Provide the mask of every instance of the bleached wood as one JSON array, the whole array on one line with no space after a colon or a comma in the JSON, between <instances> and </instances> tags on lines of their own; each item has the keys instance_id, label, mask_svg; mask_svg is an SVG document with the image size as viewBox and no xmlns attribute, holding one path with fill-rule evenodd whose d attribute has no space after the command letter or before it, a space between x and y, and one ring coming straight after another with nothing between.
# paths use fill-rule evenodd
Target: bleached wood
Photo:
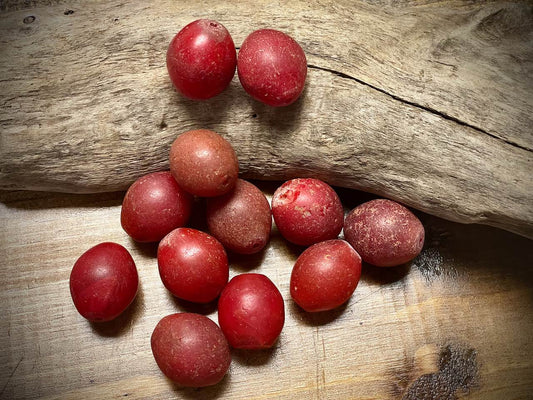
<instances>
[{"instance_id":1,"label":"bleached wood","mask_svg":"<svg viewBox=\"0 0 533 400\"><path fill-rule=\"evenodd\" d=\"M525 3L491 3L449 2L385 5L370 5L363 2L295 2L279 7L266 1L217 3L191 1L124 4L120 2L33 2L34 9L25 3L5 2L0 19L1 72L0 115L0 187L77 192L121 191L142 174L167 168L168 146L180 132L199 127L214 129L229 139L238 151L243 178L286 179L298 176L315 176L337 185L373 192L435 215L456 221L488 224L533 237L532 164L532 48L531 6ZM229 28L237 47L251 30L268 26L286 31L301 43L308 57L309 77L304 97L290 108L272 109L250 100L235 79L227 91L209 102L187 102L173 91L165 69L165 50L170 39L184 24L202 16L217 19Z\"/></svg>"},{"instance_id":2,"label":"bleached wood","mask_svg":"<svg viewBox=\"0 0 533 400\"><path fill-rule=\"evenodd\" d=\"M227 136L238 149L244 178L285 179L302 175L318 176L334 184L371 191L454 221L487 223L531 237L533 217L531 189L532 108L532 7L526 2L494 2L479 4L452 1L368 5L364 2L295 2L276 8L268 1L197 5L196 1L125 4L118 2L67 3L50 1L4 2L1 17L2 79L0 122L0 187L81 192L121 190L143 173L166 168L168 147L174 137L188 128L210 127ZM174 93L166 75L164 55L168 41L187 21L203 17L216 18L228 26L238 46L252 29L269 26L283 30L295 37L305 49L310 67L309 81L302 101L286 110L269 109L248 99L235 79L228 91L212 101L201 103L187 102Z\"/></svg>"}]
</instances>

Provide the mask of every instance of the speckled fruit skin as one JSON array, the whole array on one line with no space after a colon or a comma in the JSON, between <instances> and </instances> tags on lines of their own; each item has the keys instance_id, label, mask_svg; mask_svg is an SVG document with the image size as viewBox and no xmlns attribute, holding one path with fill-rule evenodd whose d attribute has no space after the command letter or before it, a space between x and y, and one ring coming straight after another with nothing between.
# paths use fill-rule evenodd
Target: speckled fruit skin
<instances>
[{"instance_id":1,"label":"speckled fruit skin","mask_svg":"<svg viewBox=\"0 0 533 400\"><path fill-rule=\"evenodd\" d=\"M248 349L260 349L272 347L281 333L285 320L284 301L279 291L272 281L264 275L255 273L245 273L233 277L221 293L218 304L218 316L219 324L230 345L235 348Z\"/></svg>"},{"instance_id":2,"label":"speckled fruit skin","mask_svg":"<svg viewBox=\"0 0 533 400\"><path fill-rule=\"evenodd\" d=\"M342 204L338 196L331 186L321 180L310 178L296 178L283 183L275 192L272 198L272 213L278 229L283 237L294 244L306 246L326 240L337 238L342 229L344 220L344 213Z\"/></svg>"},{"instance_id":3,"label":"speckled fruit skin","mask_svg":"<svg viewBox=\"0 0 533 400\"><path fill-rule=\"evenodd\" d=\"M227 29L221 24L213 20L201 19L192 22L186 26L173 38L168 47L166 60L168 73L175 88L185 97L195 100L204 100L215 96L222 92L230 83L235 73L237 59L235 45Z\"/></svg>"},{"instance_id":4,"label":"speckled fruit skin","mask_svg":"<svg viewBox=\"0 0 533 400\"><path fill-rule=\"evenodd\" d=\"M389 267L404 264L416 257L423 248L425 234L424 227L418 218L409 210L399 203L386 199L375 199L355 207L346 217L344 225L344 234L345 238L361 256L364 262L381 267Z\"/></svg>"},{"instance_id":5,"label":"speckled fruit skin","mask_svg":"<svg viewBox=\"0 0 533 400\"><path fill-rule=\"evenodd\" d=\"M70 275L70 291L75 307L82 316L92 322L103 322L112 320L119 316L132 302L137 294L138 286L138 273L133 259L127 249L117 243L109 242L103 242L91 248L81 255L74 265Z\"/></svg>"},{"instance_id":6,"label":"speckled fruit skin","mask_svg":"<svg viewBox=\"0 0 533 400\"><path fill-rule=\"evenodd\" d=\"M277 107L290 105L297 100L303 90L307 74L307 63L305 53L299 44L287 34L273 29L262 29L253 32L245 39L239 51L237 64L238 76L245 91L255 99L271 106Z\"/></svg>"},{"instance_id":7,"label":"speckled fruit skin","mask_svg":"<svg viewBox=\"0 0 533 400\"><path fill-rule=\"evenodd\" d=\"M348 301L357 287L361 274L361 258L348 242L338 239L321 242L313 245L306 249L298 258L292 270L290 284L290 293L292 298L300 307L309 312L315 312L331 310L338 307Z\"/></svg>"},{"instance_id":8,"label":"speckled fruit skin","mask_svg":"<svg viewBox=\"0 0 533 400\"><path fill-rule=\"evenodd\" d=\"M189 220L193 203L193 196L181 188L172 176L169 170L145 175L134 182L127 191L122 204L121 213L121 225L128 235L138 242L155 242L160 240L171 231L176 228L185 225Z\"/></svg>"},{"instance_id":9,"label":"speckled fruit skin","mask_svg":"<svg viewBox=\"0 0 533 400\"><path fill-rule=\"evenodd\" d=\"M162 318L156 326L151 337L151 346L153 355L159 368L167 377L181 386L190 387L202 387L214 385L220 382L228 371L231 361L231 356L228 344L222 332L215 322L203 315L191 313L175 313Z\"/></svg>"},{"instance_id":10,"label":"speckled fruit skin","mask_svg":"<svg viewBox=\"0 0 533 400\"><path fill-rule=\"evenodd\" d=\"M214 300L220 293L228 281L229 277L228 259L224 248L218 240L204 232L190 228L177 228L166 236L159 244L157 256L159 272L162 281L166 288L176 297L189 301L199 303L206 303Z\"/></svg>"},{"instance_id":11,"label":"speckled fruit skin","mask_svg":"<svg viewBox=\"0 0 533 400\"><path fill-rule=\"evenodd\" d=\"M239 178L233 191L225 195L207 199L206 215L209 232L214 236L229 250L239 254L251 254L256 253L263 249L269 241L272 224L272 216L269 202L261 190L251 183Z\"/></svg>"},{"instance_id":12,"label":"speckled fruit skin","mask_svg":"<svg viewBox=\"0 0 533 400\"><path fill-rule=\"evenodd\" d=\"M182 188L191 194L201 197L210 197L223 195L233 189L238 178L239 168L238 160L235 151L229 142L216 132L205 129L198 129L189 131L179 135L171 145L169 159L171 173Z\"/></svg>"}]
</instances>

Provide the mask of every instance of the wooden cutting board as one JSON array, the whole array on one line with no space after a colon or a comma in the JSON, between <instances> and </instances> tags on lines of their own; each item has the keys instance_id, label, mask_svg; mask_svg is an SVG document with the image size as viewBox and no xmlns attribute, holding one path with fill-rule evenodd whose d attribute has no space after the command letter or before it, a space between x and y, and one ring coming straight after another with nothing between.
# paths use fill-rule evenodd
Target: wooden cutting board
<instances>
[{"instance_id":1,"label":"wooden cutting board","mask_svg":"<svg viewBox=\"0 0 533 400\"><path fill-rule=\"evenodd\" d=\"M0 188L0 354L0 399L154 398L219 399L530 399L533 392L533 242L510 231L531 237L533 220L531 176L532 120L532 6L526 2L422 2L294 1L289 4L267 0L235 2L185 1L136 2L16 1L0 2ZM269 199L282 178L313 174L334 183L347 210L376 195L385 195L415 207L427 231L423 253L409 265L385 270L365 265L359 286L348 304L333 312L308 315L293 304L289 292L290 271L301 249L287 244L274 229L269 246L259 256L230 257L231 276L246 272L263 272L277 284L286 302L286 323L278 344L270 351L234 351L229 375L217 386L201 389L180 389L163 377L153 359L149 345L151 332L161 317L179 311L201 312L216 321L216 305L197 306L176 300L165 289L158 275L155 245L134 244L119 226L123 191L139 174L167 168L168 145L180 131L197 127L213 128L233 141L241 161L243 177L273 180L256 182ZM230 29L237 46L251 30L262 27L282 29L300 40L309 59L309 80L303 98L292 107L276 111L248 100L236 77L226 92L209 103L186 102L173 92L164 67L165 44L187 22L203 17L217 19ZM132 252L140 275L140 294L126 313L111 323L92 325L76 314L67 283L72 265L86 249L102 241L116 241ZM458 222L476 222L498 226L504 229ZM192 225L202 227L201 212Z\"/></svg>"}]
</instances>

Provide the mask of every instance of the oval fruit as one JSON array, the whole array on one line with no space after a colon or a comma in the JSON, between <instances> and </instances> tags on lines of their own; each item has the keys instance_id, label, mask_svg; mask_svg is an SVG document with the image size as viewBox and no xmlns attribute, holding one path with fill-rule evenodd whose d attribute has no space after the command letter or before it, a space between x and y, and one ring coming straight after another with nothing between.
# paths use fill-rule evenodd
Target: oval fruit
<instances>
[{"instance_id":1,"label":"oval fruit","mask_svg":"<svg viewBox=\"0 0 533 400\"><path fill-rule=\"evenodd\" d=\"M272 281L264 275L253 273L246 273L233 277L221 293L218 304L218 316L219 324L230 345L235 348L250 349L256 349L269 348L273 346L281 332L284 324L285 316L283 299L279 291Z\"/></svg>"},{"instance_id":2,"label":"oval fruit","mask_svg":"<svg viewBox=\"0 0 533 400\"><path fill-rule=\"evenodd\" d=\"M283 237L294 244L306 246L323 241L337 238L343 227L344 213L342 204L338 196L331 186L321 180L310 178L296 178L283 183L275 192L272 198L272 213L277 227Z\"/></svg>"},{"instance_id":3,"label":"oval fruit","mask_svg":"<svg viewBox=\"0 0 533 400\"><path fill-rule=\"evenodd\" d=\"M216 21L205 19L201 19L192 22L179 31L169 44L166 60L168 73L175 88L185 97L195 100L204 100L215 96L222 92L230 83L235 73L237 59L235 46L230 34L224 26Z\"/></svg>"},{"instance_id":4,"label":"oval fruit","mask_svg":"<svg viewBox=\"0 0 533 400\"><path fill-rule=\"evenodd\" d=\"M159 244L157 255L159 273L164 286L176 297L189 301L199 303L206 303L216 299L228 281L229 277L229 270L227 256L222 244L212 236L198 230L190 228L178 228L166 236Z\"/></svg>"},{"instance_id":5,"label":"oval fruit","mask_svg":"<svg viewBox=\"0 0 533 400\"><path fill-rule=\"evenodd\" d=\"M361 275L361 256L344 240L335 239L322 242L313 245L306 249L298 258L293 268L290 283L290 290L291 296L296 303L306 311L310 312L327 311L338 307L350 299L357 286Z\"/></svg>"},{"instance_id":6,"label":"oval fruit","mask_svg":"<svg viewBox=\"0 0 533 400\"><path fill-rule=\"evenodd\" d=\"M395 266L406 263L416 257L423 248L425 233L422 223L411 211L399 203L386 199L376 199L364 203L354 208L346 217L344 225L344 234L345 238L361 256L364 261L375 266L386 267Z\"/></svg>"},{"instance_id":7,"label":"oval fruit","mask_svg":"<svg viewBox=\"0 0 533 400\"><path fill-rule=\"evenodd\" d=\"M91 322L100 322L109 321L119 316L132 302L137 294L138 286L138 273L133 259L128 251L122 246L116 243L104 242L91 248L81 255L74 265L70 275L70 291L75 307L82 316Z\"/></svg>"},{"instance_id":8,"label":"oval fruit","mask_svg":"<svg viewBox=\"0 0 533 400\"><path fill-rule=\"evenodd\" d=\"M231 356L228 344L222 332L215 322L203 315L191 313L175 313L162 318L156 326L151 336L151 346L153 355L159 368L168 378L182 386L189 387L203 387L217 384L222 380L229 368L231 361Z\"/></svg>"},{"instance_id":9,"label":"oval fruit","mask_svg":"<svg viewBox=\"0 0 533 400\"><path fill-rule=\"evenodd\" d=\"M174 229L185 225L189 220L193 203L193 196L180 187L169 171L150 173L138 179L129 187L124 198L121 209L121 225L128 235L138 242L157 242Z\"/></svg>"},{"instance_id":10,"label":"oval fruit","mask_svg":"<svg viewBox=\"0 0 533 400\"><path fill-rule=\"evenodd\" d=\"M268 105L277 107L290 105L297 100L303 90L307 74L307 63L305 53L299 44L287 34L273 29L260 29L250 34L243 42L238 55L237 67L239 79L245 91L255 99Z\"/></svg>"},{"instance_id":11,"label":"oval fruit","mask_svg":"<svg viewBox=\"0 0 533 400\"><path fill-rule=\"evenodd\" d=\"M264 194L253 184L239 178L233 191L222 196L209 198L207 202L206 214L208 227L211 234L217 238L227 249L240 254L250 254L258 252L263 249L268 242L270 237L272 222L272 216L270 206Z\"/></svg>"},{"instance_id":12,"label":"oval fruit","mask_svg":"<svg viewBox=\"0 0 533 400\"><path fill-rule=\"evenodd\" d=\"M233 189L238 178L239 166L236 154L230 143L220 135L213 131L205 129L199 129L186 132L177 137L171 146L169 158L171 173L182 188L191 194L201 197L219 196L229 192Z\"/></svg>"}]
</instances>

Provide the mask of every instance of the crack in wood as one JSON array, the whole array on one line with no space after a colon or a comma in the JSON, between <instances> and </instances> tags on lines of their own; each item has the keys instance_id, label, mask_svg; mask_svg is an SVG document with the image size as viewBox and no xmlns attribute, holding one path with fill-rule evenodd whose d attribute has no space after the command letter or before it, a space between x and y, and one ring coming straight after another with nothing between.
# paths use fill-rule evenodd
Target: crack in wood
<instances>
[{"instance_id":1,"label":"crack in wood","mask_svg":"<svg viewBox=\"0 0 533 400\"><path fill-rule=\"evenodd\" d=\"M15 367L12 371L2 389L0 392L0 396L2 396L3 395L11 380L24 358L24 356L22 356L19 360Z\"/></svg>"},{"instance_id":2,"label":"crack in wood","mask_svg":"<svg viewBox=\"0 0 533 400\"><path fill-rule=\"evenodd\" d=\"M425 111L438 116L442 118L456 123L469 128L515 147L531 152L533 149L527 147L501 137L474 125L470 124L455 117L433 108L403 98L374 85L364 81L359 78L350 75L330 68L322 67L308 63L307 67L313 69L331 73L344 79L349 79L386 95L395 100L405 104Z\"/></svg>"}]
</instances>

